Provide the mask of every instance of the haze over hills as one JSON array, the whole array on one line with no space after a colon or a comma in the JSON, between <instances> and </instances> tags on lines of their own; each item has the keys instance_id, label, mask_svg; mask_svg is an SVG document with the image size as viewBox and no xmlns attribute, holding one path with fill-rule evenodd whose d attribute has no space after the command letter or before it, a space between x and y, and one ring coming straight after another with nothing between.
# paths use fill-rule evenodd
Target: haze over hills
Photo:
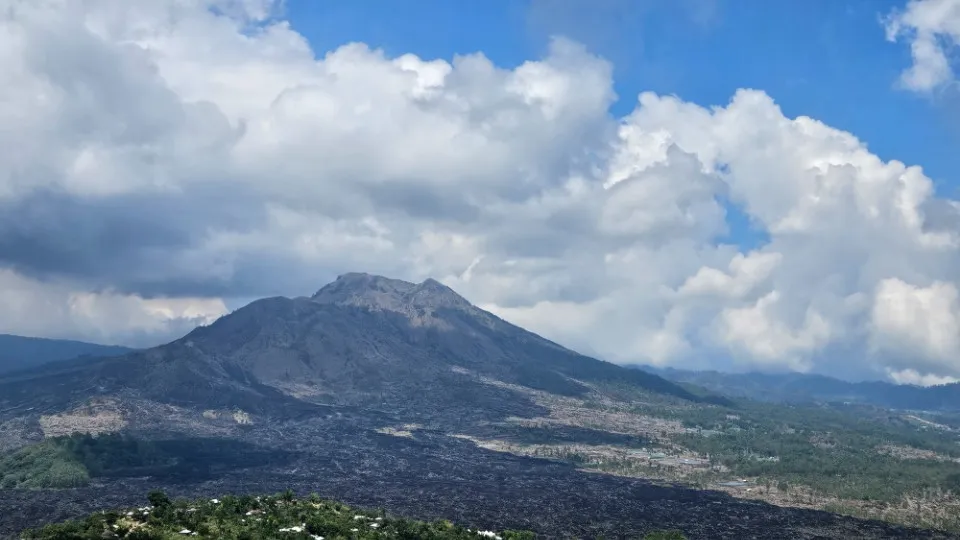
<instances>
[{"instance_id":1,"label":"haze over hills","mask_svg":"<svg viewBox=\"0 0 960 540\"><path fill-rule=\"evenodd\" d=\"M695 371L639 365L631 367L659 375L675 382L695 385L723 395L772 402L841 402L867 404L891 409L960 412L960 383L956 383L925 387L879 381L850 382L821 375L797 373L775 374L753 373L727 373L715 371Z\"/></svg>"},{"instance_id":2,"label":"haze over hills","mask_svg":"<svg viewBox=\"0 0 960 540\"><path fill-rule=\"evenodd\" d=\"M108 357L117 356L133 351L129 347L102 345L77 341L49 339L0 334L0 374L36 367L47 363L83 357Z\"/></svg>"}]
</instances>

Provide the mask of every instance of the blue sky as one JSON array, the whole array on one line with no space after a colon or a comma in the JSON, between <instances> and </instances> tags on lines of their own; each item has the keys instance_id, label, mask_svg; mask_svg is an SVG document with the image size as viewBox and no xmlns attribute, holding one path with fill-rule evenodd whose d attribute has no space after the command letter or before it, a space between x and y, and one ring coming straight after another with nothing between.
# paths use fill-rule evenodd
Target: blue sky
<instances>
[{"instance_id":1,"label":"blue sky","mask_svg":"<svg viewBox=\"0 0 960 540\"><path fill-rule=\"evenodd\" d=\"M394 56L410 52L431 60L480 51L501 66L510 67L542 55L550 35L560 34L575 39L614 63L616 90L619 97L611 112L619 117L633 109L639 91L673 94L702 105L724 105L738 88L762 89L775 99L788 117L807 115L856 135L884 160L898 159L910 165L921 165L936 184L938 193L952 198L960 194L960 124L947 103L896 88L897 75L911 62L907 45L887 42L880 18L905 2L886 0L726 1L682 0L673 3L642 0L610 0L591 2L572 0L419 0L411 3L386 0L288 0L285 14L296 30L308 38L318 54L348 42L360 41ZM742 216L731 215L731 227L740 245L756 243Z\"/></svg>"}]
</instances>

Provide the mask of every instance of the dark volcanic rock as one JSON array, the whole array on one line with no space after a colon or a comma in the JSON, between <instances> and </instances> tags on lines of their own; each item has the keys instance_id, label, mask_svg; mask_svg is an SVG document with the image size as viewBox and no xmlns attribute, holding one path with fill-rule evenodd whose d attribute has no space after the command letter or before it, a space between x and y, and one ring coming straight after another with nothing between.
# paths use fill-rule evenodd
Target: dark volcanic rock
<instances>
[{"instance_id":1,"label":"dark volcanic rock","mask_svg":"<svg viewBox=\"0 0 960 540\"><path fill-rule=\"evenodd\" d=\"M271 441L273 448L297 456L272 465L250 466L244 453L225 453L210 461L226 469L216 479L188 482L157 479L117 479L96 487L56 492L0 491L0 534L12 534L24 527L83 514L97 509L142 504L146 493L159 485L175 496L217 496L227 493L271 494L290 488L302 495L313 492L359 506L381 507L392 513L424 519L448 518L475 528L526 528L552 538L636 538L653 529L680 528L692 539L797 539L950 538L948 535L837 516L823 512L776 507L762 503L735 499L725 494L579 471L568 465L546 460L520 457L478 449L468 442L431 432L416 432L412 438L385 436L345 421L307 421L247 434L253 441Z\"/></svg>"}]
</instances>

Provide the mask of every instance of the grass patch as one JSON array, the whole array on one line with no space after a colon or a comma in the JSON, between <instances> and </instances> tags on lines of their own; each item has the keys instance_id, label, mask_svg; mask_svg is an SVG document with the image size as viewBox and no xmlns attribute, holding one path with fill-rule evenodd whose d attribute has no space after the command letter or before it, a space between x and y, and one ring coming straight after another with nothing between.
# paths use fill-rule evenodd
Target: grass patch
<instances>
[{"instance_id":1,"label":"grass patch","mask_svg":"<svg viewBox=\"0 0 960 540\"><path fill-rule=\"evenodd\" d=\"M92 477L107 476L139 469L147 469L168 463L170 459L150 443L117 434L108 434L96 436L76 434L71 436L51 438L34 445L23 448L0 459L0 488L9 489L75 488L87 485Z\"/></svg>"}]
</instances>

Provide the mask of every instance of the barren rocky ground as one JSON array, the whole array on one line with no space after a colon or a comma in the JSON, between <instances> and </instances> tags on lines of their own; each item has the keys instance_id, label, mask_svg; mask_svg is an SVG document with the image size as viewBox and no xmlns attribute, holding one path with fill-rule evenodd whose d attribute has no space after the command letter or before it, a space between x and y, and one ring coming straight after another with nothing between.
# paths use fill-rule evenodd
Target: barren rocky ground
<instances>
[{"instance_id":1,"label":"barren rocky ground","mask_svg":"<svg viewBox=\"0 0 960 540\"><path fill-rule=\"evenodd\" d=\"M778 507L760 502L740 500L720 492L697 490L644 480L578 471L571 465L543 459L526 458L479 448L470 442L439 433L414 429L406 437L378 433L363 417L355 416L293 423L252 429L236 440L183 439L177 442L189 464L181 477L105 479L88 488L52 491L0 490L0 533L13 537L20 529L87 513L94 510L141 503L146 492L159 486L176 496L214 496L225 493L271 493L290 488L301 494L313 493L365 507L381 507L392 513L423 519L448 518L476 528L517 528L533 530L546 537L631 538L653 529L680 528L691 538L713 539L854 538L948 538L943 534L854 519L817 511Z\"/></svg>"}]
</instances>

